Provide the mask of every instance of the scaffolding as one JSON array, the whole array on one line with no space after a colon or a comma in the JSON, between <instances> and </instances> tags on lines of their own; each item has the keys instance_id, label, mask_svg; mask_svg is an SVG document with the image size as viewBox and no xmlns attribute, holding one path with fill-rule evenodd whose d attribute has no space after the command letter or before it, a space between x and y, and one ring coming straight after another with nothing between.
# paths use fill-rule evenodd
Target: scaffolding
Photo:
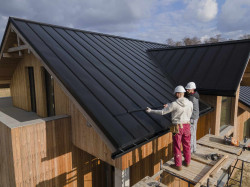
<instances>
[{"instance_id":1,"label":"scaffolding","mask_svg":"<svg viewBox=\"0 0 250 187\"><path fill-rule=\"evenodd\" d=\"M207 135L197 141L197 152L191 156L191 161L188 167L183 166L181 171L179 171L169 166L175 163L173 158L162 165L161 161L160 171L151 177L146 177L137 183L134 187L140 186L149 187L149 186L166 187L166 185L160 183L162 174L166 173L185 181L188 182L188 186L193 185L196 187L201 186L208 186L206 187L215 186L228 186L229 180L234 180L238 182L240 187L242 184L242 180L244 168L244 163L250 163L250 151L244 150L240 147L229 145L225 145L223 136ZM241 169L241 174L239 181L232 179L232 174L234 173L235 169ZM212 155L210 154L215 154L219 155L219 160L212 160L207 158L207 155ZM241 168L237 167L239 164L239 160L241 163ZM158 180L155 179L158 178Z\"/></svg>"}]
</instances>

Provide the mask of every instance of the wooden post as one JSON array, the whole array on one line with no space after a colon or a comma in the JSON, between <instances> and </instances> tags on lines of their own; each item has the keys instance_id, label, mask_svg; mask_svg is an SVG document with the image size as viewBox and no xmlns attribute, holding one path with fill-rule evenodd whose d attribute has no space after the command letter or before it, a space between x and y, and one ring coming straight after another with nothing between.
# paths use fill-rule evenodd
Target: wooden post
<instances>
[{"instance_id":1,"label":"wooden post","mask_svg":"<svg viewBox=\"0 0 250 187\"><path fill-rule=\"evenodd\" d=\"M221 113L222 97L223 96L217 96L216 100L216 104L215 113L216 111L215 118L215 135L219 135L220 133L220 127Z\"/></svg>"},{"instance_id":2,"label":"wooden post","mask_svg":"<svg viewBox=\"0 0 250 187\"><path fill-rule=\"evenodd\" d=\"M232 104L231 108L232 106L231 115L231 125L235 126L234 127L234 139L235 137L238 141L239 140L238 125L237 121L238 111L238 106L239 94L240 86L239 86L236 92L236 94L235 98L232 98Z\"/></svg>"}]
</instances>

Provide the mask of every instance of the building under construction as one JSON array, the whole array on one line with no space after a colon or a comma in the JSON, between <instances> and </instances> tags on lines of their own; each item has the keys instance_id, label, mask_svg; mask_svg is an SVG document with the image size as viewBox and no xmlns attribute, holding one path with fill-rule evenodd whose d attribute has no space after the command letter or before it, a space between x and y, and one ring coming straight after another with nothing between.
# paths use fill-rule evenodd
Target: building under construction
<instances>
[{"instance_id":1,"label":"building under construction","mask_svg":"<svg viewBox=\"0 0 250 187\"><path fill-rule=\"evenodd\" d=\"M10 88L10 97L0 97L0 157L2 162L0 169L0 186L108 186L124 186L160 185L160 181L167 186L214 185L222 181L224 185L233 173L233 168L249 161L249 154L243 148L224 144L224 135L231 136L247 148L247 143L243 141L244 137L250 138L250 67L249 63L250 39L184 47L172 47L161 44L110 35L74 29L10 17L5 31L0 50L0 88ZM164 104L174 101L173 88L178 85L186 85L189 81L194 81L201 96L197 134L199 155L193 156L190 167L178 172L168 167L172 162L172 134L168 131L171 124L170 115L162 116L150 115L145 112L146 107L160 109ZM221 157L217 161L205 158L212 152Z\"/></svg>"}]
</instances>

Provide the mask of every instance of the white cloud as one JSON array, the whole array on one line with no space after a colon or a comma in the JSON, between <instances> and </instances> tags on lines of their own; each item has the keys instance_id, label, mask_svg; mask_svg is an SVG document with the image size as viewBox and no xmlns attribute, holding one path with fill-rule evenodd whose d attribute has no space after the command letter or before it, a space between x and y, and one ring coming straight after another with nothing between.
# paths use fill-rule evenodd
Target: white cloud
<instances>
[{"instance_id":1,"label":"white cloud","mask_svg":"<svg viewBox=\"0 0 250 187\"><path fill-rule=\"evenodd\" d=\"M106 29L110 28L110 31L121 31L125 28L124 25L133 30L135 27L134 25L141 20L151 16L153 9L157 3L156 4L157 0L135 0L131 1L125 0L90 0L45 0L35 1L23 0L21 4L19 0L10 0L1 2L0 11L0 16L13 16L25 18L38 21L47 22L54 24L58 24L67 26L71 26L81 28L92 28L96 29L105 27Z\"/></svg>"},{"instance_id":2,"label":"white cloud","mask_svg":"<svg viewBox=\"0 0 250 187\"><path fill-rule=\"evenodd\" d=\"M187 0L185 1L187 4L187 8L184 14L186 14L183 16L187 16L188 19L194 19L195 21L208 22L214 19L216 16L218 12L218 5L216 1L217 0Z\"/></svg>"},{"instance_id":3,"label":"white cloud","mask_svg":"<svg viewBox=\"0 0 250 187\"><path fill-rule=\"evenodd\" d=\"M221 10L221 14L219 16L218 22L218 26L219 30L224 31L229 31L250 30L250 18L249 14L250 10L250 1L248 0L227 0L223 5Z\"/></svg>"},{"instance_id":4,"label":"white cloud","mask_svg":"<svg viewBox=\"0 0 250 187\"><path fill-rule=\"evenodd\" d=\"M249 32L250 23L249 16L245 14L249 11L249 6L250 0L226 0L221 10L217 9L221 7L221 0L139 0L61 0L40 0L38 1L24 0L20 4L20 0L5 0L1 2L0 11L0 41L3 34L9 16L17 17L54 24L87 30L106 33L151 41L161 42L165 42L167 38L171 38L175 40L180 40L185 37L210 37L220 33L225 38L234 38L245 33ZM233 10L236 6L237 10ZM218 12L221 13L217 16ZM219 22L216 26L219 18Z\"/></svg>"}]
</instances>

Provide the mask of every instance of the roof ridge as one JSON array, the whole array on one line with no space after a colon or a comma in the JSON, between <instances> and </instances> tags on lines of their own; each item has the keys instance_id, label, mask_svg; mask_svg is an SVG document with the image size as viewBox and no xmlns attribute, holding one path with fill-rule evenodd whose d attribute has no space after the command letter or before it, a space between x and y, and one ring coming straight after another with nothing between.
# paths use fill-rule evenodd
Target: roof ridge
<instances>
[{"instance_id":1,"label":"roof ridge","mask_svg":"<svg viewBox=\"0 0 250 187\"><path fill-rule=\"evenodd\" d=\"M32 23L45 25L55 27L69 30L78 31L86 33L99 35L103 36L107 36L117 38L123 39L136 41L148 43L160 45L162 45L169 46L166 44L160 43L148 41L137 39L135 39L127 37L120 36L109 34L97 32L84 30L80 29L74 28L63 26L52 24L41 22L30 20L25 19L21 18L13 17L9 17L9 19L13 21L14 20L18 20Z\"/></svg>"},{"instance_id":2,"label":"roof ridge","mask_svg":"<svg viewBox=\"0 0 250 187\"><path fill-rule=\"evenodd\" d=\"M220 42L212 43L206 43L193 45L181 46L168 46L168 48L159 48L149 49L146 51L160 51L167 50L178 49L195 48L201 47L216 46L224 45L233 44L242 43L246 43L250 42L250 39L244 39L240 40L232 40Z\"/></svg>"}]
</instances>

